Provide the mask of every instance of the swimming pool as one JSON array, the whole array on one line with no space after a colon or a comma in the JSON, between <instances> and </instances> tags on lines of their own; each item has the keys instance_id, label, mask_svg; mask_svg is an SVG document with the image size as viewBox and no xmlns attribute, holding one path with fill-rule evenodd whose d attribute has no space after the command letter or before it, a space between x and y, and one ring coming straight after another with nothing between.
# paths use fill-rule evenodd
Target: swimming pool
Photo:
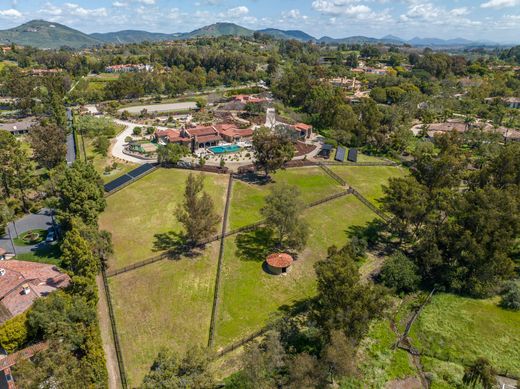
<instances>
[{"instance_id":1,"label":"swimming pool","mask_svg":"<svg viewBox=\"0 0 520 389\"><path fill-rule=\"evenodd\" d=\"M226 145L210 147L209 150L215 154L231 153L238 152L241 148L241 147L235 144L231 145Z\"/></svg>"}]
</instances>

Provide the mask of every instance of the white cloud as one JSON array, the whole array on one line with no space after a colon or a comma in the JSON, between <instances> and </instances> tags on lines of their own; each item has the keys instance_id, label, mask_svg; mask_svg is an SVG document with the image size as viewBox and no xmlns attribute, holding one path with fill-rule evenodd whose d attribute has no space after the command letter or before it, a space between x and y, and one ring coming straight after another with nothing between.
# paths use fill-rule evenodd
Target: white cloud
<instances>
[{"instance_id":1,"label":"white cloud","mask_svg":"<svg viewBox=\"0 0 520 389\"><path fill-rule=\"evenodd\" d=\"M249 9L245 6L239 6L232 8L223 13L221 13L218 15L222 17L235 18L242 17L248 14L249 13Z\"/></svg>"},{"instance_id":2,"label":"white cloud","mask_svg":"<svg viewBox=\"0 0 520 389\"><path fill-rule=\"evenodd\" d=\"M69 15L86 18L93 17L105 17L109 15L106 8L87 9L77 4L73 3L64 3L64 7Z\"/></svg>"},{"instance_id":3,"label":"white cloud","mask_svg":"<svg viewBox=\"0 0 520 389\"><path fill-rule=\"evenodd\" d=\"M481 4L482 9L483 8L497 8L514 7L512 6L520 5L520 0L491 0L489 1Z\"/></svg>"},{"instance_id":4,"label":"white cloud","mask_svg":"<svg viewBox=\"0 0 520 389\"><path fill-rule=\"evenodd\" d=\"M155 5L156 1L157 0L138 0L139 3L146 5Z\"/></svg>"},{"instance_id":5,"label":"white cloud","mask_svg":"<svg viewBox=\"0 0 520 389\"><path fill-rule=\"evenodd\" d=\"M128 5L128 3L120 1L116 1L112 3L112 6L117 8L121 8L129 6Z\"/></svg>"},{"instance_id":6,"label":"white cloud","mask_svg":"<svg viewBox=\"0 0 520 389\"><path fill-rule=\"evenodd\" d=\"M23 14L19 11L15 9L8 9L4 10L0 10L0 17L14 18L18 18L16 19L23 17Z\"/></svg>"},{"instance_id":7,"label":"white cloud","mask_svg":"<svg viewBox=\"0 0 520 389\"><path fill-rule=\"evenodd\" d=\"M442 7L438 7L433 4L428 2L424 3L417 0L409 0L410 4L406 13L402 14L399 18L401 22L416 25L427 23L434 25L447 25L459 27L480 25L481 22L472 20L466 17L470 12L468 8L464 7L456 8L449 10Z\"/></svg>"},{"instance_id":8,"label":"white cloud","mask_svg":"<svg viewBox=\"0 0 520 389\"><path fill-rule=\"evenodd\" d=\"M298 9L290 9L292 10L282 12L282 16L284 19L301 20L307 20L308 18L308 16L301 14L300 10Z\"/></svg>"},{"instance_id":9,"label":"white cloud","mask_svg":"<svg viewBox=\"0 0 520 389\"><path fill-rule=\"evenodd\" d=\"M334 15L342 15L340 14L349 15L364 14L372 12L368 6L364 5L355 5L351 4L358 1L353 0L338 0L334 1L326 0L315 0L312 4L312 8L317 11L325 14Z\"/></svg>"}]
</instances>

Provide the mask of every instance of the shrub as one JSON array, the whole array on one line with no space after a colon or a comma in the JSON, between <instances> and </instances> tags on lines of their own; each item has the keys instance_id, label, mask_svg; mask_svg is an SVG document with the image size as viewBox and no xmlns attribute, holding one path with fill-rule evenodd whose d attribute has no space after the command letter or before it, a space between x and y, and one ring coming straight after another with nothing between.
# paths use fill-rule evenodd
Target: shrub
<instances>
[{"instance_id":1,"label":"shrub","mask_svg":"<svg viewBox=\"0 0 520 389\"><path fill-rule=\"evenodd\" d=\"M138 127L134 127L134 129L132 131L134 136L138 136L141 135L142 131L142 127L136 126Z\"/></svg>"},{"instance_id":2,"label":"shrub","mask_svg":"<svg viewBox=\"0 0 520 389\"><path fill-rule=\"evenodd\" d=\"M500 306L506 309L514 310L516 311L520 310L520 288L516 282L511 281L506 284L501 294L502 296Z\"/></svg>"},{"instance_id":3,"label":"shrub","mask_svg":"<svg viewBox=\"0 0 520 389\"><path fill-rule=\"evenodd\" d=\"M28 332L26 322L26 314L21 314L5 322L0 328L0 345L7 353L12 353L23 347L27 343L28 339Z\"/></svg>"},{"instance_id":4,"label":"shrub","mask_svg":"<svg viewBox=\"0 0 520 389\"><path fill-rule=\"evenodd\" d=\"M394 289L399 293L406 293L416 291L420 282L420 277L418 274L418 268L411 260L402 253L398 252L386 260L382 267L379 277L381 283L390 288Z\"/></svg>"}]
</instances>

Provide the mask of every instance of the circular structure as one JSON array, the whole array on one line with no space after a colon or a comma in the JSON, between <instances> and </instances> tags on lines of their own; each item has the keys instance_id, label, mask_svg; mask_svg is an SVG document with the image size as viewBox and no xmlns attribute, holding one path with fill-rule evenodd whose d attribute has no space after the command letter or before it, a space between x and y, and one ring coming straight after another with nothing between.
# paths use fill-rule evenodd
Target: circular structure
<instances>
[{"instance_id":1,"label":"circular structure","mask_svg":"<svg viewBox=\"0 0 520 389\"><path fill-rule=\"evenodd\" d=\"M293 262L293 258L289 254L283 253L275 253L268 256L266 260L267 265L270 272L277 275L289 272L291 268Z\"/></svg>"}]
</instances>

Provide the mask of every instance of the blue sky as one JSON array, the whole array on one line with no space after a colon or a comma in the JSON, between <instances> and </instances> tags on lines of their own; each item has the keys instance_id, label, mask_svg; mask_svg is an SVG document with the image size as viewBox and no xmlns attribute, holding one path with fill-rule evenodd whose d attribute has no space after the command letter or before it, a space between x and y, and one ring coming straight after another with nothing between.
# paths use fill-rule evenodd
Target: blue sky
<instances>
[{"instance_id":1,"label":"blue sky","mask_svg":"<svg viewBox=\"0 0 520 389\"><path fill-rule=\"evenodd\" d=\"M405 38L424 37L483 39L505 42L520 42L520 0L318 0L99 0L0 0L0 29L9 28L32 19L43 19L65 24L88 33L114 31L125 29L143 29L160 32L185 32L218 21L233 22L254 29L273 27L287 29L300 29L318 37L325 35L336 37L363 35L378 37L391 34Z\"/></svg>"}]
</instances>

